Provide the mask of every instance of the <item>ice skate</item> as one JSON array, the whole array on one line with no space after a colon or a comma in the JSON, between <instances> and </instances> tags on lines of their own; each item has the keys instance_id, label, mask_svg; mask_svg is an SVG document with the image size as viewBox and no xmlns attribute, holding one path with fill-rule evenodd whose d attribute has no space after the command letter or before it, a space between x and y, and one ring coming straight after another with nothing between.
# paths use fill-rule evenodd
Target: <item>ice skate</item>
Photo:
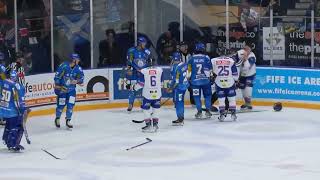
<instances>
[{"instance_id":1,"label":"ice skate","mask_svg":"<svg viewBox=\"0 0 320 180\"><path fill-rule=\"evenodd\" d=\"M231 117L232 121L236 121L237 119L237 117L236 112L232 112L231 115Z\"/></svg>"},{"instance_id":2,"label":"ice skate","mask_svg":"<svg viewBox=\"0 0 320 180\"><path fill-rule=\"evenodd\" d=\"M58 128L60 128L60 118L55 118L55 126Z\"/></svg>"},{"instance_id":3,"label":"ice skate","mask_svg":"<svg viewBox=\"0 0 320 180\"><path fill-rule=\"evenodd\" d=\"M211 118L212 114L210 111L211 110L206 110L205 115L205 116L207 119Z\"/></svg>"},{"instance_id":4,"label":"ice skate","mask_svg":"<svg viewBox=\"0 0 320 180\"><path fill-rule=\"evenodd\" d=\"M66 119L66 126L71 129L72 127L73 129L73 125L71 123L71 119Z\"/></svg>"},{"instance_id":5,"label":"ice skate","mask_svg":"<svg viewBox=\"0 0 320 180\"><path fill-rule=\"evenodd\" d=\"M226 114L224 113L220 113L220 117L219 115L218 119L220 122L224 122L225 118L226 118Z\"/></svg>"},{"instance_id":6,"label":"ice skate","mask_svg":"<svg viewBox=\"0 0 320 180\"><path fill-rule=\"evenodd\" d=\"M179 118L176 120L172 121L172 125L175 126L183 126L184 124L184 118Z\"/></svg>"},{"instance_id":7,"label":"ice skate","mask_svg":"<svg viewBox=\"0 0 320 180\"><path fill-rule=\"evenodd\" d=\"M202 111L198 111L195 115L196 120L197 119L201 119L202 117Z\"/></svg>"},{"instance_id":8,"label":"ice skate","mask_svg":"<svg viewBox=\"0 0 320 180\"><path fill-rule=\"evenodd\" d=\"M127 109L128 112L131 112L133 108L133 104L129 104L128 108Z\"/></svg>"},{"instance_id":9,"label":"ice skate","mask_svg":"<svg viewBox=\"0 0 320 180\"><path fill-rule=\"evenodd\" d=\"M251 105L252 104L243 104L243 106L242 104L240 108L242 108L239 110L244 111L249 111L253 109Z\"/></svg>"},{"instance_id":10,"label":"ice skate","mask_svg":"<svg viewBox=\"0 0 320 180\"><path fill-rule=\"evenodd\" d=\"M151 121L146 122L146 124L143 128L142 126L142 132L149 133L153 131L151 123Z\"/></svg>"},{"instance_id":11,"label":"ice skate","mask_svg":"<svg viewBox=\"0 0 320 180\"><path fill-rule=\"evenodd\" d=\"M14 152L19 152L25 149L24 148L22 145L18 145L15 147L11 147L10 146L9 151Z\"/></svg>"}]
</instances>

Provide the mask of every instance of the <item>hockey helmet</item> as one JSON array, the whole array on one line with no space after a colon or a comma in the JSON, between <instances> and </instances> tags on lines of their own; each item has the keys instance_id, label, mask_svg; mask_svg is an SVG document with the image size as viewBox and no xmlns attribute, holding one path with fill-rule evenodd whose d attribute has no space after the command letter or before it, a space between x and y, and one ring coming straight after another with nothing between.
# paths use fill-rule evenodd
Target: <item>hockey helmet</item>
<instances>
[{"instance_id":1,"label":"hockey helmet","mask_svg":"<svg viewBox=\"0 0 320 180\"><path fill-rule=\"evenodd\" d=\"M147 43L147 41L145 37L139 36L141 37L138 37L137 41L138 45L142 44L143 43Z\"/></svg>"},{"instance_id":2,"label":"hockey helmet","mask_svg":"<svg viewBox=\"0 0 320 180\"><path fill-rule=\"evenodd\" d=\"M15 82L17 81L18 74L17 73L15 70L12 70L10 73L10 80L11 80Z\"/></svg>"},{"instance_id":3,"label":"hockey helmet","mask_svg":"<svg viewBox=\"0 0 320 180\"><path fill-rule=\"evenodd\" d=\"M180 62L182 59L181 54L178 52L174 52L171 57L173 62Z\"/></svg>"},{"instance_id":4,"label":"hockey helmet","mask_svg":"<svg viewBox=\"0 0 320 180\"><path fill-rule=\"evenodd\" d=\"M204 52L205 50L205 45L204 44L200 42L201 43L196 43L195 46L195 51L200 52Z\"/></svg>"},{"instance_id":5,"label":"hockey helmet","mask_svg":"<svg viewBox=\"0 0 320 180\"><path fill-rule=\"evenodd\" d=\"M73 53L70 55L70 59L72 63L73 62L76 60L80 61L80 57L79 54L75 53Z\"/></svg>"}]
</instances>

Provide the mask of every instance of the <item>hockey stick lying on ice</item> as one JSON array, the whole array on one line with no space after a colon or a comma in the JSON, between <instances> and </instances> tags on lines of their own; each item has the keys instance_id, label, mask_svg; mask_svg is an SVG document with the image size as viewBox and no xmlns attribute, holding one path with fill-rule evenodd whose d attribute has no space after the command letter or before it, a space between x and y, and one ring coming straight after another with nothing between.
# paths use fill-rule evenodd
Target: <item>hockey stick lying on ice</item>
<instances>
[{"instance_id":1,"label":"hockey stick lying on ice","mask_svg":"<svg viewBox=\"0 0 320 180\"><path fill-rule=\"evenodd\" d=\"M138 147L149 143L153 141L149 138L146 138L147 142L142 143L135 146L131 147L125 150L129 151L130 150Z\"/></svg>"},{"instance_id":2,"label":"hockey stick lying on ice","mask_svg":"<svg viewBox=\"0 0 320 180\"><path fill-rule=\"evenodd\" d=\"M54 158L59 160L63 160L61 158L57 157L51 153L44 149L40 149L43 151Z\"/></svg>"},{"instance_id":3,"label":"hockey stick lying on ice","mask_svg":"<svg viewBox=\"0 0 320 180\"><path fill-rule=\"evenodd\" d=\"M249 113L260 112L264 112L269 110L236 110L236 113ZM213 112L213 115L219 115L219 112L212 111L210 112ZM206 111L206 108L202 108L203 111ZM226 113L230 114L232 112L229 111Z\"/></svg>"}]
</instances>

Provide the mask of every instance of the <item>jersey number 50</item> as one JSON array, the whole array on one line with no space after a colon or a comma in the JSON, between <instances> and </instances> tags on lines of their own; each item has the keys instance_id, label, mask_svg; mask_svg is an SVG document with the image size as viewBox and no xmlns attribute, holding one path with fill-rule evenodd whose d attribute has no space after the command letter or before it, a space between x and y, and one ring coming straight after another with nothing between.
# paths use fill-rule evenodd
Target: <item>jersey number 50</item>
<instances>
[{"instance_id":1,"label":"jersey number 50","mask_svg":"<svg viewBox=\"0 0 320 180\"><path fill-rule=\"evenodd\" d=\"M1 100L7 102L9 102L11 97L11 92L7 90L2 90L2 96Z\"/></svg>"}]
</instances>

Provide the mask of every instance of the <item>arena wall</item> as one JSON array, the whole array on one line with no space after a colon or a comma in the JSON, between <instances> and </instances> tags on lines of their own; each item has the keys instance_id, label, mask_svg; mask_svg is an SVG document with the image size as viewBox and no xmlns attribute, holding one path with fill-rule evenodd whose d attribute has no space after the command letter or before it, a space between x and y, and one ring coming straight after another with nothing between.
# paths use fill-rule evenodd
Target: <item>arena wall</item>
<instances>
[{"instance_id":1,"label":"arena wall","mask_svg":"<svg viewBox=\"0 0 320 180\"><path fill-rule=\"evenodd\" d=\"M282 68L268 67L258 67L253 94L254 99L253 104L256 106L271 106L278 101L282 102L284 107L289 107L315 109L320 109L320 70L310 69ZM121 68L108 68L104 69L97 69L85 70L85 81L83 85L77 87L77 104L74 111L116 108L123 108L127 107L127 91L125 87L126 83L125 74ZM54 73L48 73L29 76L26 77L26 99L27 105L33 109L31 116L45 115L54 114L55 107L54 80L53 82ZM170 67L164 67L164 88L168 87L170 76ZM169 93L163 92L163 101L170 97ZM238 103L241 104L241 92L238 90ZM187 92L186 100L186 104L189 105L189 95ZM172 101L168 101L165 105L172 105ZM140 106L137 102L134 106Z\"/></svg>"}]
</instances>

